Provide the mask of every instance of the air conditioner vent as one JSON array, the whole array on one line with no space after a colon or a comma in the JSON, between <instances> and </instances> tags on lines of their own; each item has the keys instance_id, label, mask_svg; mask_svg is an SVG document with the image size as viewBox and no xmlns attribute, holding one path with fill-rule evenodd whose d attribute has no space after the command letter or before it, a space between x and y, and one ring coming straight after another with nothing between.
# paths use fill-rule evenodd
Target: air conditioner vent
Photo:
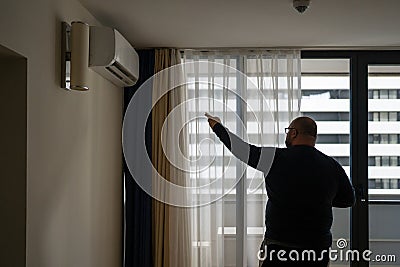
<instances>
[{"instance_id":1,"label":"air conditioner vent","mask_svg":"<svg viewBox=\"0 0 400 267\"><path fill-rule=\"evenodd\" d=\"M129 72L124 69L122 65L121 66L118 62L114 62L111 66L107 66L106 69L116 76L119 79L125 83L130 83L135 82L135 78Z\"/></svg>"}]
</instances>

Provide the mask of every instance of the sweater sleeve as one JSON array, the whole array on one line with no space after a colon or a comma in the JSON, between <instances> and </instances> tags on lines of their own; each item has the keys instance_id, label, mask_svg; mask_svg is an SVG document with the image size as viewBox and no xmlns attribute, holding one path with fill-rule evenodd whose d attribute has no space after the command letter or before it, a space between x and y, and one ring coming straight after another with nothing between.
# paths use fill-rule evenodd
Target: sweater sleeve
<instances>
[{"instance_id":1,"label":"sweater sleeve","mask_svg":"<svg viewBox=\"0 0 400 267\"><path fill-rule=\"evenodd\" d=\"M353 187L347 175L344 170L339 164L340 163L335 163L337 164L338 172L337 174L338 188L337 192L332 204L333 207L344 208L353 206L355 202L355 192Z\"/></svg>"},{"instance_id":2,"label":"sweater sleeve","mask_svg":"<svg viewBox=\"0 0 400 267\"><path fill-rule=\"evenodd\" d=\"M212 129L219 138L224 145L231 151L233 155L243 162L256 169L265 173L267 173L272 163L275 153L275 147L261 147L249 144L236 135L232 133L220 123L217 123Z\"/></svg>"}]
</instances>

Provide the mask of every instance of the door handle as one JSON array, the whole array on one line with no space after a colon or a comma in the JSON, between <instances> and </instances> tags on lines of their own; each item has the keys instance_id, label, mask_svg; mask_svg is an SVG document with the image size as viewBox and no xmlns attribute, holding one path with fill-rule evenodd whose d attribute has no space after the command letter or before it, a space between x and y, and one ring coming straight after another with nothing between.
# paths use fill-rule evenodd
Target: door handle
<instances>
[{"instance_id":1,"label":"door handle","mask_svg":"<svg viewBox=\"0 0 400 267\"><path fill-rule=\"evenodd\" d=\"M355 190L356 198L360 200L362 202L366 202L367 200L366 190L365 189L363 185L359 184L355 187Z\"/></svg>"}]
</instances>

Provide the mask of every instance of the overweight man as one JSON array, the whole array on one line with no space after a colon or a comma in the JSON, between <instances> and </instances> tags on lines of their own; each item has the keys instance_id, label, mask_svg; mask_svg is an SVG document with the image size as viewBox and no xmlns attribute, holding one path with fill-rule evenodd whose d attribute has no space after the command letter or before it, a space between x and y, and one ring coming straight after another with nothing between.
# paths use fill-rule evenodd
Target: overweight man
<instances>
[{"instance_id":1,"label":"overweight man","mask_svg":"<svg viewBox=\"0 0 400 267\"><path fill-rule=\"evenodd\" d=\"M332 207L344 208L351 207L355 201L354 189L349 179L341 165L331 157L326 155L315 148L317 136L317 126L314 120L308 117L299 117L293 120L285 130L286 134L286 148L259 147L245 142L222 125L219 118L206 114L210 127L232 154L250 166L264 172L266 189L268 197L265 213L265 223L266 229L262 248L264 259L263 266L327 266L329 262L329 248L332 242L331 228L333 219Z\"/></svg>"}]
</instances>

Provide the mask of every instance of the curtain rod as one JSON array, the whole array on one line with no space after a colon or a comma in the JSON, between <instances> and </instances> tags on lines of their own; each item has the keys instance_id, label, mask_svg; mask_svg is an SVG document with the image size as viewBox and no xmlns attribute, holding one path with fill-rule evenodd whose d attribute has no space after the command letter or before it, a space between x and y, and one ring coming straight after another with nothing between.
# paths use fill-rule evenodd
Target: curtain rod
<instances>
[{"instance_id":1,"label":"curtain rod","mask_svg":"<svg viewBox=\"0 0 400 267\"><path fill-rule=\"evenodd\" d=\"M289 47L219 47L215 48L205 47L201 47L197 48L178 48L179 51L191 50L194 51L211 52L215 52L220 51L218 52L240 51L273 51L292 50L298 50L301 48Z\"/></svg>"},{"instance_id":2,"label":"curtain rod","mask_svg":"<svg viewBox=\"0 0 400 267\"><path fill-rule=\"evenodd\" d=\"M310 46L306 47L294 46L291 47L286 46L282 47L205 47L175 48L180 51L191 50L195 51L210 52L223 51L221 52L230 51L268 51L289 50L300 50L304 51L317 50L335 50L339 51L352 50L400 50L400 46Z\"/></svg>"},{"instance_id":3,"label":"curtain rod","mask_svg":"<svg viewBox=\"0 0 400 267\"><path fill-rule=\"evenodd\" d=\"M378 50L376 51L383 50L381 51L388 50L400 50L400 46L291 46L293 47L285 46L280 47L170 47L168 48L176 49L181 52L187 50L207 52L218 52L241 51L267 51L290 50L300 50L304 51L317 50L325 51L330 50L342 51L351 50ZM169 47L141 47L135 49L164 49Z\"/></svg>"}]
</instances>

